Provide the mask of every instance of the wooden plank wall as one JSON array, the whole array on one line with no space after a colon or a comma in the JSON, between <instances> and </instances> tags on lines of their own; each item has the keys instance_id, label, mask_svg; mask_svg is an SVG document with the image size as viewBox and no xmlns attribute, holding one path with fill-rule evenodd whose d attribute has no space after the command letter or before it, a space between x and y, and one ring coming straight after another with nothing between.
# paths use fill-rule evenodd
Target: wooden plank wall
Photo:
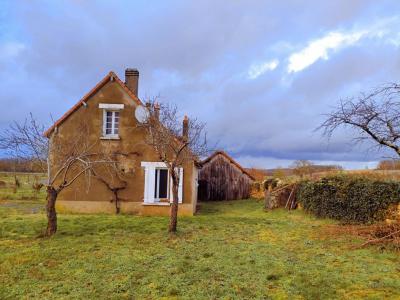
<instances>
[{"instance_id":1,"label":"wooden plank wall","mask_svg":"<svg viewBox=\"0 0 400 300\"><path fill-rule=\"evenodd\" d=\"M199 174L199 201L210 201L227 200L244 199L249 198L252 180L237 167L233 164L223 155L217 155L210 161L204 164Z\"/></svg>"}]
</instances>

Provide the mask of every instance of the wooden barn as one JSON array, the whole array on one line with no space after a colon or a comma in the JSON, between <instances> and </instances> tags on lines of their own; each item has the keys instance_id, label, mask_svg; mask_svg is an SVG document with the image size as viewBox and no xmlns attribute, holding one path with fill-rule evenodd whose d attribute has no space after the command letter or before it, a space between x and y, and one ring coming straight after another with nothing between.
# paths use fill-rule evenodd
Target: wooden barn
<instances>
[{"instance_id":1,"label":"wooden barn","mask_svg":"<svg viewBox=\"0 0 400 300\"><path fill-rule=\"evenodd\" d=\"M203 201L233 200L238 199L244 199L249 198L250 194L251 185L254 179L245 169L226 153L222 151L217 151L208 158L201 162L201 168L199 172L199 181L198 200Z\"/></svg>"}]
</instances>

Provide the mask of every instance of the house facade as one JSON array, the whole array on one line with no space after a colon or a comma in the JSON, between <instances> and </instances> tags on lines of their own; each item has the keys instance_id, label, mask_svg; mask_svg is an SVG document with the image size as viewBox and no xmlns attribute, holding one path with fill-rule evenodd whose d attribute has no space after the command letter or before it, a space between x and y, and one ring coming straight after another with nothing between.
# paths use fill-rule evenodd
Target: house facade
<instances>
[{"instance_id":1,"label":"house facade","mask_svg":"<svg viewBox=\"0 0 400 300\"><path fill-rule=\"evenodd\" d=\"M109 152L119 156L119 164L127 186L119 192L120 200L120 212L147 215L168 215L172 198L172 185L170 176L166 165L160 161L154 148L146 143L146 131L138 125L139 123L137 111L144 107L138 96L139 71L128 68L125 72L125 82L122 82L113 71L108 74L87 94L48 129L45 134L50 140L50 172L56 172L55 165L59 150L51 144L55 139L60 143L70 143L80 132L79 124L85 123L87 127L87 140L94 148L100 150L105 149ZM89 179L82 176L59 194L56 206L59 212L92 213L115 213L115 205L112 192L103 184L95 178ZM189 161L179 169L180 176L179 191L179 206L178 215L192 215L196 212L198 169L194 161Z\"/></svg>"}]
</instances>

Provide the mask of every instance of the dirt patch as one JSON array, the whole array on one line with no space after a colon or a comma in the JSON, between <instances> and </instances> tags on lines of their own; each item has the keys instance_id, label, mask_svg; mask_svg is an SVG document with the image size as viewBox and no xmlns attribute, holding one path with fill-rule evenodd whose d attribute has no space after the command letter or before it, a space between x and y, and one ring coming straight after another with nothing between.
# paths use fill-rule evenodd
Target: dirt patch
<instances>
[{"instance_id":1,"label":"dirt patch","mask_svg":"<svg viewBox=\"0 0 400 300\"><path fill-rule=\"evenodd\" d=\"M363 238L366 241L361 243L357 246L360 248L370 245L378 245L383 247L387 246L396 250L400 251L400 222L391 223L384 222L371 225L330 225L323 228L319 234L319 237L324 240L336 237L337 238L345 236L354 236Z\"/></svg>"}]
</instances>

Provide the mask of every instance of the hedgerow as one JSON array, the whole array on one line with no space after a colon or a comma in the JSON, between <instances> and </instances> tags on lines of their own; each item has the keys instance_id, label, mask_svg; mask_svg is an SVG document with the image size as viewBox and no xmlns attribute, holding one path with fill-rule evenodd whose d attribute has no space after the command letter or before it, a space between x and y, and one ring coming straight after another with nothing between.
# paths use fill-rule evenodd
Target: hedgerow
<instances>
[{"instance_id":1,"label":"hedgerow","mask_svg":"<svg viewBox=\"0 0 400 300\"><path fill-rule=\"evenodd\" d=\"M342 175L332 177L324 178L317 181L303 181L299 183L296 196L299 203L301 203L305 210L310 212L319 217L326 217L336 219L348 223L370 223L384 219L390 205L400 202L400 182L376 180L366 178Z\"/></svg>"}]
</instances>

